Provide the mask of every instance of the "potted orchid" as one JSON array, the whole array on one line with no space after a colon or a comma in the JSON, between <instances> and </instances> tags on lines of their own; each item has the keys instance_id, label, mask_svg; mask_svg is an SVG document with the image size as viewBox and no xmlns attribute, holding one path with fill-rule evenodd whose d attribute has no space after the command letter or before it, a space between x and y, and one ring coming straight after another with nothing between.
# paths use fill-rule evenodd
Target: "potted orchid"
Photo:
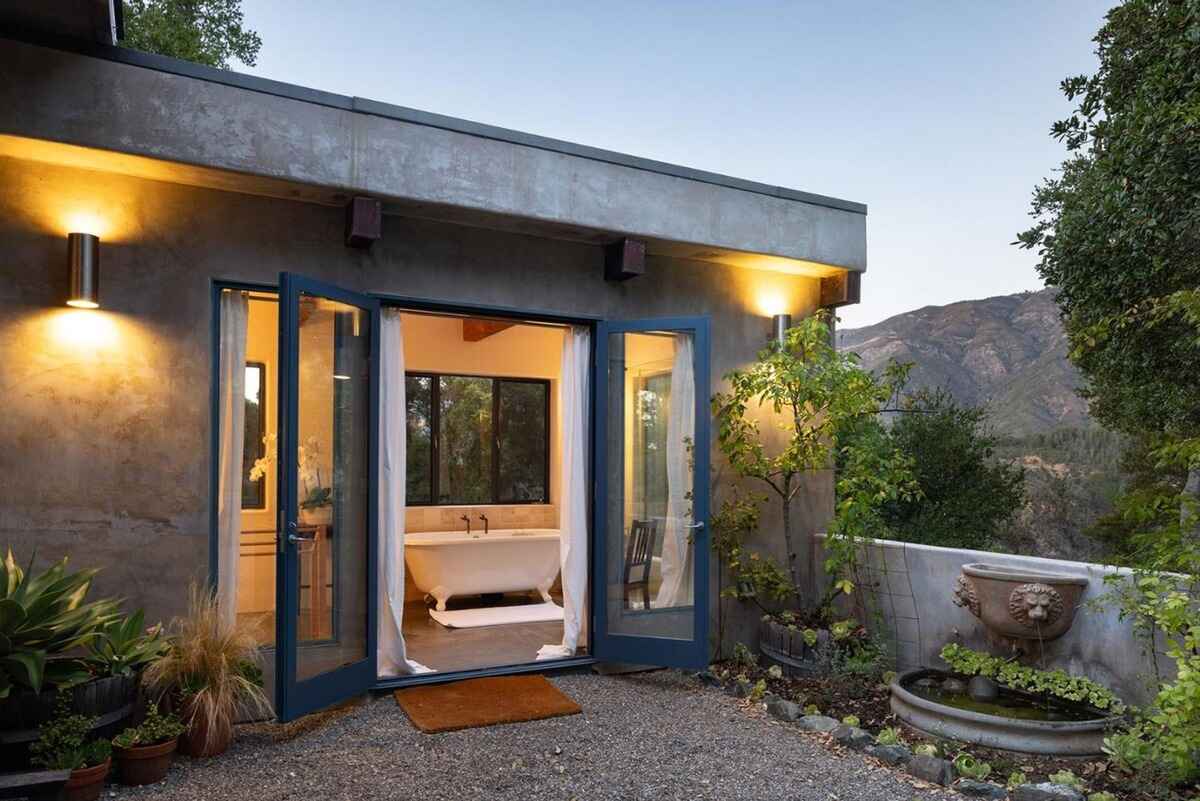
<instances>
[{"instance_id":1,"label":"potted orchid","mask_svg":"<svg viewBox=\"0 0 1200 801\"><path fill-rule=\"evenodd\" d=\"M299 516L301 524L312 525L330 524L332 517L332 488L325 485L322 475L322 448L316 436L309 436L297 449L297 465L301 488L299 507ZM254 462L249 474L251 481L259 481L268 474L276 460L276 434L264 435L265 455Z\"/></svg>"}]
</instances>

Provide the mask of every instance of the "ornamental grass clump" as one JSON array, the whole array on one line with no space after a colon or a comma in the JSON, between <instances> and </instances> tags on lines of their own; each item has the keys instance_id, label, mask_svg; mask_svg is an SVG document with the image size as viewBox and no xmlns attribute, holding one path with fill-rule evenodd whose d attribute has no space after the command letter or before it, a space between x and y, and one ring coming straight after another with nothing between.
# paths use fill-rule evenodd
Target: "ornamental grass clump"
<instances>
[{"instance_id":1,"label":"ornamental grass clump","mask_svg":"<svg viewBox=\"0 0 1200 801\"><path fill-rule=\"evenodd\" d=\"M182 719L188 730L193 752L203 755L212 755L224 750L231 736L234 718L241 709L251 715L271 713L270 704L262 688L262 674L258 664L258 644L250 629L223 616L214 597L209 591L193 586L190 593L188 614L172 622L169 637L170 646L164 655L146 670L146 681L159 692L174 695L179 701Z\"/></svg>"}]
</instances>

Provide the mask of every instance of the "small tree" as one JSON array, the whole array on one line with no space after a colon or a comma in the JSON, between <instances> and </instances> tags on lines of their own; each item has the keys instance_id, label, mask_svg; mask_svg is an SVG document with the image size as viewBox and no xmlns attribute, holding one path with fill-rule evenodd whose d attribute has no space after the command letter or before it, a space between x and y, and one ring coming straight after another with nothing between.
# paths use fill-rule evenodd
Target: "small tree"
<instances>
[{"instance_id":1,"label":"small tree","mask_svg":"<svg viewBox=\"0 0 1200 801\"><path fill-rule=\"evenodd\" d=\"M901 500L887 505L882 513L898 539L940 546L985 549L993 545L1002 527L1022 505L1024 477L1022 469L998 460L994 454L999 438L987 425L985 408L959 405L945 390L921 391L904 398L904 413L898 415L889 431L897 449L911 458L921 497Z\"/></svg>"},{"instance_id":2,"label":"small tree","mask_svg":"<svg viewBox=\"0 0 1200 801\"><path fill-rule=\"evenodd\" d=\"M764 483L779 504L786 557L786 572L772 571L770 564L756 554L743 554L743 562L755 570L779 600L789 593L806 605L798 562L801 543L792 515L792 504L815 471L834 468L840 435L884 410L905 378L906 368L892 365L882 379L861 368L855 354L839 353L832 344L828 312L818 312L787 331L785 344L766 347L750 367L726 375L731 391L714 395L712 405L717 424L717 444L738 476ZM839 480L840 496L835 527L844 533L865 531L871 507L911 491L904 460L868 457L866 446L855 449L846 480ZM735 496L728 511L740 530L758 525L742 496ZM779 441L773 443L751 415L751 406L770 410ZM809 576L815 573L815 543L810 533L807 544Z\"/></svg>"}]
</instances>

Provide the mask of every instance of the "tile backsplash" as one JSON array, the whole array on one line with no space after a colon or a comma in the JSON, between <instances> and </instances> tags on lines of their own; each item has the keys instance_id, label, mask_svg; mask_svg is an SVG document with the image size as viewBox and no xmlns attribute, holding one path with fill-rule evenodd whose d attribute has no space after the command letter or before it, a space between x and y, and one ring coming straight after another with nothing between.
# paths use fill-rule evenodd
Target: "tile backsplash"
<instances>
[{"instance_id":1,"label":"tile backsplash","mask_svg":"<svg viewBox=\"0 0 1200 801\"><path fill-rule=\"evenodd\" d=\"M490 529L528 528L557 528L559 519L557 506L552 504L542 505L527 505L516 505L410 507L406 509L406 532L465 530L465 524L460 518L465 514L470 515L472 530L483 530L483 524L479 517L480 513L488 515Z\"/></svg>"}]
</instances>

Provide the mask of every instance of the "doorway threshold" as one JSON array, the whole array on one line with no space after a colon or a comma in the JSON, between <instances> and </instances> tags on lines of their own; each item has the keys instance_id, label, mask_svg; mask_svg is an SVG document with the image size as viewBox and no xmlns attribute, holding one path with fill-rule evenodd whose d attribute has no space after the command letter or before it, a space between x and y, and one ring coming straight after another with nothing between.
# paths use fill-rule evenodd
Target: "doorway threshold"
<instances>
[{"instance_id":1,"label":"doorway threshold","mask_svg":"<svg viewBox=\"0 0 1200 801\"><path fill-rule=\"evenodd\" d=\"M455 681L463 679L565 670L575 668L589 667L599 662L595 657L588 655L503 666L439 673L428 673L379 679L373 687L371 691L383 691L417 685Z\"/></svg>"}]
</instances>

